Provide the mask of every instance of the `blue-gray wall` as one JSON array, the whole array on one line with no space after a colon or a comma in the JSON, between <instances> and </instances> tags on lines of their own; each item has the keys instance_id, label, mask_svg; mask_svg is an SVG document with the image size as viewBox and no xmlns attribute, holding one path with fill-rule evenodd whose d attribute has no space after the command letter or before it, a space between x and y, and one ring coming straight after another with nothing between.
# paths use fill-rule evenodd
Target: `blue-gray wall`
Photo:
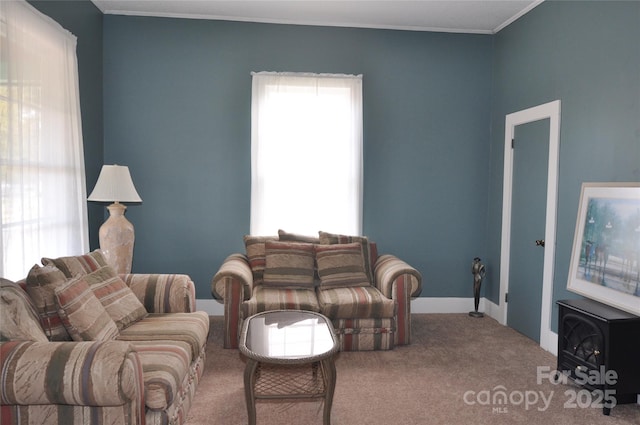
<instances>
[{"instance_id":1,"label":"blue-gray wall","mask_svg":"<svg viewBox=\"0 0 640 425\"><path fill-rule=\"evenodd\" d=\"M241 237L249 232L250 176L251 71L296 71L363 74L364 112L364 233L377 242L381 251L396 254L422 271L425 277L423 296L471 296L470 264L474 256L482 256L486 234L490 101L492 36L336 28L105 15L104 36L105 162L128 165L144 203L128 208L127 215L137 228L133 270L140 272L185 272L196 281L198 298L210 298L210 280L228 254L244 250ZM329 164L310 165L311 172L331 173Z\"/></svg>"},{"instance_id":2,"label":"blue-gray wall","mask_svg":"<svg viewBox=\"0 0 640 425\"><path fill-rule=\"evenodd\" d=\"M553 297L553 329L557 328L557 308L554 301L564 298L580 298L566 290L580 191L582 182L601 181L640 181L640 2L546 2L494 36L492 115L490 200L488 209L489 224L488 269L493 271L485 295L497 304L499 296L499 275L503 165L504 121L506 114L557 99L561 99L561 124L556 256Z\"/></svg>"},{"instance_id":3,"label":"blue-gray wall","mask_svg":"<svg viewBox=\"0 0 640 425\"><path fill-rule=\"evenodd\" d=\"M183 272L193 275L200 299L210 297L209 281L226 255L242 249L241 237L249 228L250 150L250 70L363 73L364 77L365 145L365 233L378 242L382 251L399 255L425 274L424 296L471 297L470 261L480 255L489 270L482 290L491 301L498 303L504 118L509 113L556 99L562 100L562 116L557 247L554 299L576 296L565 290L581 182L586 181L640 181L640 2L545 2L494 36L292 26L174 19L104 16L104 26L91 2L32 1L34 5L79 36L80 83L89 191L103 162L128 164L144 203L130 206L126 215L136 225L135 272ZM100 218L91 221L92 247L96 248ZM317 164L316 172L331 172L324 164ZM104 80L104 112L101 105Z\"/></svg>"}]
</instances>

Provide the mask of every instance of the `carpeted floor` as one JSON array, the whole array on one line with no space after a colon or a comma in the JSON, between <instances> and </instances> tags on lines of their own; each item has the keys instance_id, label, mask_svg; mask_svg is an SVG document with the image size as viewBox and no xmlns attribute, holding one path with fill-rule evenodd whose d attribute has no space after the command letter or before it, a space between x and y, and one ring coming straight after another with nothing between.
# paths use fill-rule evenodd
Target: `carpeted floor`
<instances>
[{"instance_id":1,"label":"carpeted floor","mask_svg":"<svg viewBox=\"0 0 640 425\"><path fill-rule=\"evenodd\" d=\"M600 408L590 406L595 400L594 396L570 384L553 384L545 372L555 371L557 358L542 349L533 341L487 317L478 320L465 314L419 314L413 316L413 339L411 345L381 352L340 352L336 358L337 382L331 417L333 425L374 425L485 424L640 425L640 405L628 404L615 407L607 418ZM244 362L238 350L222 349L222 317L212 317L205 372L188 415L187 425L240 425L248 423L243 388ZM257 407L257 425L299 425L322 424L322 402L258 402ZM500 394L506 395L506 403L500 404Z\"/></svg>"}]
</instances>

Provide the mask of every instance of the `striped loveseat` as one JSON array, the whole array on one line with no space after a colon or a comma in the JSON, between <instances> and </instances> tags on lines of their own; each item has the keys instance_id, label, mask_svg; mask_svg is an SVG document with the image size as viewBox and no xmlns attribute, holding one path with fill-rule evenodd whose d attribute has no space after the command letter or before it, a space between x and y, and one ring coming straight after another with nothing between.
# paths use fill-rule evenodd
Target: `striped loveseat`
<instances>
[{"instance_id":1,"label":"striped loveseat","mask_svg":"<svg viewBox=\"0 0 640 425\"><path fill-rule=\"evenodd\" d=\"M212 279L212 293L215 298L223 300L225 325L224 348L237 348L239 335L243 321L250 316L265 311L285 309L295 309L319 312L331 319L343 351L386 350L410 343L411 333L410 300L420 294L422 286L422 276L417 270L393 255L377 255L377 245L366 237L335 234L321 231L318 238L294 234L279 230L278 236L244 236L246 253L236 253L228 256Z\"/></svg>"},{"instance_id":2,"label":"striped loveseat","mask_svg":"<svg viewBox=\"0 0 640 425\"><path fill-rule=\"evenodd\" d=\"M152 274L116 275L99 250L86 255L43 260L44 266L35 265L24 280L16 283L0 278L0 355L1 425L28 424L102 425L141 424L152 425L184 423L204 367L206 343L209 331L209 317L205 312L195 312L195 291L193 281L186 275Z\"/></svg>"}]
</instances>

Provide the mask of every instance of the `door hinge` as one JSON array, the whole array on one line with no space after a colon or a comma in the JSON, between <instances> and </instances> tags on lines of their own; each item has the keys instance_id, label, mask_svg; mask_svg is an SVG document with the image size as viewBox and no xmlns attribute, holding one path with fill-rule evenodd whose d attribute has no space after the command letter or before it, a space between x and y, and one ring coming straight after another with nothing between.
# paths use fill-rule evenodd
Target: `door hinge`
<instances>
[{"instance_id":1,"label":"door hinge","mask_svg":"<svg viewBox=\"0 0 640 425\"><path fill-rule=\"evenodd\" d=\"M507 303L508 303L508 292L506 293L505 294L504 302Z\"/></svg>"},{"instance_id":2,"label":"door hinge","mask_svg":"<svg viewBox=\"0 0 640 425\"><path fill-rule=\"evenodd\" d=\"M513 139L512 137L511 144L511 148L514 149L515 141L514 137Z\"/></svg>"}]
</instances>

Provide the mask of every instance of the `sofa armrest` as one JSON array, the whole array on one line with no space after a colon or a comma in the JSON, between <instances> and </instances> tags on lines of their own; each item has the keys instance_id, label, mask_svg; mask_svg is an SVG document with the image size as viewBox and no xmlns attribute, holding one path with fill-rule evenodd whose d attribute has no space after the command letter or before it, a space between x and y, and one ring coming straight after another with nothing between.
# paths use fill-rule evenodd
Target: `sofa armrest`
<instances>
[{"instance_id":1,"label":"sofa armrest","mask_svg":"<svg viewBox=\"0 0 640 425\"><path fill-rule=\"evenodd\" d=\"M401 278L406 280L410 285L409 293L411 297L416 297L421 293L422 287L422 277L420 272L405 262L392 255L387 254L379 256L374 267L375 285L386 297L393 298L393 285Z\"/></svg>"},{"instance_id":2,"label":"sofa armrest","mask_svg":"<svg viewBox=\"0 0 640 425\"><path fill-rule=\"evenodd\" d=\"M226 296L225 289L226 285L230 283L234 286L237 285L242 287L243 296L242 299L246 300L250 298L253 290L253 275L247 257L243 254L238 253L230 255L226 258L218 271L213 277L211 291L214 298L224 300Z\"/></svg>"},{"instance_id":3,"label":"sofa armrest","mask_svg":"<svg viewBox=\"0 0 640 425\"><path fill-rule=\"evenodd\" d=\"M1 401L3 405L42 405L59 404L87 406L118 406L133 402L141 408L144 417L144 387L141 366L137 355L129 342L110 340L111 341L75 342L51 342L17 341L2 342L0 346L1 362Z\"/></svg>"},{"instance_id":4,"label":"sofa armrest","mask_svg":"<svg viewBox=\"0 0 640 425\"><path fill-rule=\"evenodd\" d=\"M149 313L177 313L194 312L196 304L195 297L195 287L194 283L188 275L182 274L125 274L120 276L132 290L145 307Z\"/></svg>"},{"instance_id":5,"label":"sofa armrest","mask_svg":"<svg viewBox=\"0 0 640 425\"><path fill-rule=\"evenodd\" d=\"M223 344L225 348L237 348L240 329L242 322L242 303L251 297L253 289L253 274L247 257L243 254L236 253L231 255L226 258L218 271L212 279L211 290L213 296L218 299L222 299L224 304L224 319L225 323L224 340Z\"/></svg>"},{"instance_id":6,"label":"sofa armrest","mask_svg":"<svg viewBox=\"0 0 640 425\"><path fill-rule=\"evenodd\" d=\"M417 296L421 293L422 285L422 276L417 270L409 265L405 262L392 255L383 255L378 258L374 267L375 280L374 284L385 296L396 301L396 329L394 335L394 339L395 345L405 345L410 343L411 337L411 298Z\"/></svg>"}]
</instances>

